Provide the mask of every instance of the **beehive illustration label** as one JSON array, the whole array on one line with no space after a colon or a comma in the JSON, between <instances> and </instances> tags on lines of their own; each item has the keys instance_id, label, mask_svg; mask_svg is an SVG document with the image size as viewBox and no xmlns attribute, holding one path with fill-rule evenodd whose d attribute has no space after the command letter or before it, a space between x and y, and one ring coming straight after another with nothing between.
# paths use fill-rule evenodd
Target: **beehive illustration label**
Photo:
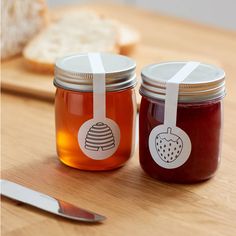
<instances>
[{"instance_id":1,"label":"beehive illustration label","mask_svg":"<svg viewBox=\"0 0 236 236\"><path fill-rule=\"evenodd\" d=\"M115 141L113 133L110 127L106 124L102 122L97 122L99 123L94 124L88 131L86 135L85 143L85 147L87 150L98 151L99 151L100 148L103 151L109 150L115 147Z\"/></svg>"},{"instance_id":2,"label":"beehive illustration label","mask_svg":"<svg viewBox=\"0 0 236 236\"><path fill-rule=\"evenodd\" d=\"M199 62L188 62L172 77L168 80L166 82L165 107L164 116L164 125L159 125L153 128L149 136L148 145L149 143L149 150L154 161L160 166L167 169L172 169L177 168L184 164L188 159L190 155L192 146L191 145L191 141L189 137L185 131L176 126L177 112L178 102L179 88L179 84L185 80L199 65Z\"/></svg>"},{"instance_id":3,"label":"beehive illustration label","mask_svg":"<svg viewBox=\"0 0 236 236\"><path fill-rule=\"evenodd\" d=\"M112 156L116 151L120 143L120 131L119 127L115 121L106 117L106 93L105 74L105 70L103 64L102 59L99 53L89 53L88 56L93 75L93 118L87 121L79 128L78 135L78 141L80 148L86 156L92 159L97 160L103 160Z\"/></svg>"},{"instance_id":4,"label":"beehive illustration label","mask_svg":"<svg viewBox=\"0 0 236 236\"><path fill-rule=\"evenodd\" d=\"M84 154L90 158L96 160L103 160L107 158L108 158L114 154L118 147L120 142L120 131L119 127L113 120L106 118L102 120L97 120L93 119L86 121L80 128L78 134L78 139L80 147Z\"/></svg>"}]
</instances>

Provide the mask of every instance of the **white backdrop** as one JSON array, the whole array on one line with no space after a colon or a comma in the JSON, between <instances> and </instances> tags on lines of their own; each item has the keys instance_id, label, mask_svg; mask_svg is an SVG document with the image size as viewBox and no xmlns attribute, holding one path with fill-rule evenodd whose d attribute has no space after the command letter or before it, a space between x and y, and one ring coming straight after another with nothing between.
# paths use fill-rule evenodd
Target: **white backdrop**
<instances>
[{"instance_id":1,"label":"white backdrop","mask_svg":"<svg viewBox=\"0 0 236 236\"><path fill-rule=\"evenodd\" d=\"M109 0L107 1L112 2L125 3L135 5L140 7L154 11L160 12L165 14L172 15L183 18L189 19L193 21L233 30L236 30L236 0ZM80 3L99 2L95 0L46 0L51 8L52 7L59 5Z\"/></svg>"}]
</instances>

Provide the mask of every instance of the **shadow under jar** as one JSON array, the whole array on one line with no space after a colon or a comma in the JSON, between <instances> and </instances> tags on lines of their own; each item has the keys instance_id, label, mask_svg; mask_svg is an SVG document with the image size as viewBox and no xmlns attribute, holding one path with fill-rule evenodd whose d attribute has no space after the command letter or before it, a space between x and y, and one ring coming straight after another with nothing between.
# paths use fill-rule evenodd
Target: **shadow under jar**
<instances>
[{"instance_id":1,"label":"shadow under jar","mask_svg":"<svg viewBox=\"0 0 236 236\"><path fill-rule=\"evenodd\" d=\"M134 150L135 139L136 101L134 88L136 84L135 68L136 68L135 62L128 57L106 53L99 53L104 68L105 84L105 104L97 104L96 110L98 114L103 105L105 110L105 121L108 119L116 123L119 129L119 141L115 140L107 123L102 121L97 120L85 135L86 141L82 146L79 141L79 131L86 122L94 119L94 105L97 101L94 97L93 83L94 75L88 59L88 54L79 54L66 57L58 60L56 64L54 84L57 87L55 99L56 142L58 156L63 163L69 166L84 170L111 170L123 166L132 155ZM105 156L105 158L95 159L98 152L102 155L103 151L107 152L115 145L115 141L119 142L116 151L110 155Z\"/></svg>"},{"instance_id":2,"label":"shadow under jar","mask_svg":"<svg viewBox=\"0 0 236 236\"><path fill-rule=\"evenodd\" d=\"M142 97L140 109L139 134L139 147L140 163L144 171L152 177L156 178L163 181L179 183L192 183L202 181L211 178L215 173L218 167L220 159L221 141L223 122L222 116L223 108L222 100L225 95L225 74L223 70L207 64L200 64L183 82L179 84L179 90L177 110L176 126L182 129L189 137L191 141L191 151L187 161L178 167L169 169L159 165L152 156L149 149L149 136L151 132L155 127L164 123L166 81L173 77L187 62L166 62L168 63L155 64L145 67L142 71L142 82L140 90ZM170 156L172 150L166 147L166 151ZM159 155L157 151L155 155ZM173 144L170 141L169 145Z\"/></svg>"}]
</instances>

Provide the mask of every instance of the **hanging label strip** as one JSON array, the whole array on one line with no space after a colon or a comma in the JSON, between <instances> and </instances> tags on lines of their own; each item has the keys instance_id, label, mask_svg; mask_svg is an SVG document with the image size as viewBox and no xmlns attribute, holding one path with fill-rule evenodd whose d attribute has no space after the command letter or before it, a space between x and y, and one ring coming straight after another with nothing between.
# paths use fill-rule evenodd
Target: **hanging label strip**
<instances>
[{"instance_id":1,"label":"hanging label strip","mask_svg":"<svg viewBox=\"0 0 236 236\"><path fill-rule=\"evenodd\" d=\"M168 126L176 126L177 110L178 103L179 85L182 82L198 67L200 63L198 62L188 62L185 66L180 69L173 77L166 82L166 90L165 103L165 107L164 124Z\"/></svg>"},{"instance_id":2,"label":"hanging label strip","mask_svg":"<svg viewBox=\"0 0 236 236\"><path fill-rule=\"evenodd\" d=\"M199 62L189 62L181 68L175 75L166 82L165 110L164 117L164 124L155 127L151 132L149 138L149 149L152 157L155 162L160 166L167 169L173 169L178 167L184 164L188 159L191 152L191 141L189 137L185 132L185 131L176 126L177 114L178 101L179 89L179 84L185 80L199 65Z\"/></svg>"},{"instance_id":3,"label":"hanging label strip","mask_svg":"<svg viewBox=\"0 0 236 236\"><path fill-rule=\"evenodd\" d=\"M93 116L96 120L96 118L100 119L104 119L106 115L106 100L105 95L106 91L105 78L105 71L100 54L96 53L88 53L88 56L93 74Z\"/></svg>"},{"instance_id":4,"label":"hanging label strip","mask_svg":"<svg viewBox=\"0 0 236 236\"><path fill-rule=\"evenodd\" d=\"M118 147L120 142L120 131L119 127L113 120L106 117L106 75L102 60L102 59L99 53L89 53L88 57L93 75L93 118L85 122L80 128L78 134L78 140L81 150L90 158L96 160L103 160L110 157L114 154Z\"/></svg>"}]
</instances>

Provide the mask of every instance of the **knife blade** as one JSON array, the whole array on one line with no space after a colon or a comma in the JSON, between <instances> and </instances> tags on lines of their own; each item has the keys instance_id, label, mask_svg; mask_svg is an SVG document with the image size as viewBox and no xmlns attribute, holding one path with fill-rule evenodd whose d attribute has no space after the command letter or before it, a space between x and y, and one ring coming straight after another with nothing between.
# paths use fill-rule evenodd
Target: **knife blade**
<instances>
[{"instance_id":1,"label":"knife blade","mask_svg":"<svg viewBox=\"0 0 236 236\"><path fill-rule=\"evenodd\" d=\"M43 210L56 215L73 220L81 221L86 222L92 222L90 223L102 221L106 219L106 217L90 211L81 208L64 201L57 199L45 194L38 192L15 183L7 180L2 179L0 180L1 186L1 195L5 196L7 197Z\"/></svg>"}]
</instances>

